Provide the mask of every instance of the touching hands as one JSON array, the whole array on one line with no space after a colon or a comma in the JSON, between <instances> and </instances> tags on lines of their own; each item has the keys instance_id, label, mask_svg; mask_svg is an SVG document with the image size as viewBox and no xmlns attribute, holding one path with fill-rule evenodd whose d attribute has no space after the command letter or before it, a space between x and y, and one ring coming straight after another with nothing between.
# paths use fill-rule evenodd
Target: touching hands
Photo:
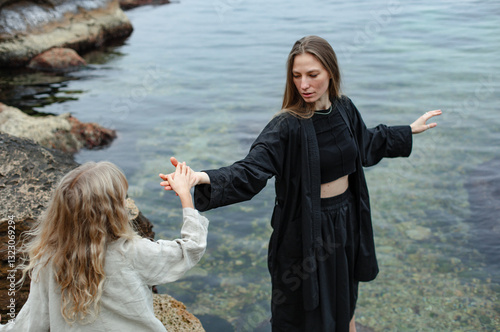
<instances>
[{"instance_id":1,"label":"touching hands","mask_svg":"<svg viewBox=\"0 0 500 332\"><path fill-rule=\"evenodd\" d=\"M412 130L412 134L416 134L421 133L431 128L437 127L437 123L433 123L427 124L425 123L430 119L435 116L438 116L442 114L442 110L434 110L432 111L426 112L425 114L420 117L410 125Z\"/></svg>"},{"instance_id":2,"label":"touching hands","mask_svg":"<svg viewBox=\"0 0 500 332\"><path fill-rule=\"evenodd\" d=\"M167 183L170 189L168 190L174 190L179 197L181 201L182 207L194 207L190 190L193 186L194 172L185 162L181 163L176 162L176 172L165 175L160 173L160 177L166 181L159 183L165 186L165 183Z\"/></svg>"},{"instance_id":3,"label":"touching hands","mask_svg":"<svg viewBox=\"0 0 500 332\"><path fill-rule=\"evenodd\" d=\"M204 172L195 172L187 166L185 166L189 168L192 173L190 180L190 188L198 184L209 184L210 182L208 175ZM164 187L165 190L175 190L170 183L169 177L170 175L172 180L175 180L176 172L174 172L166 175L162 174L159 175L164 181L159 184ZM180 163L178 161L175 157L171 157L170 160L173 166L177 167ZM186 165L185 162L182 164Z\"/></svg>"},{"instance_id":4,"label":"touching hands","mask_svg":"<svg viewBox=\"0 0 500 332\"><path fill-rule=\"evenodd\" d=\"M170 186L178 195L185 194L186 192L190 192L194 175L194 171L184 162L177 164L175 172L170 174L166 175L167 180Z\"/></svg>"}]
</instances>

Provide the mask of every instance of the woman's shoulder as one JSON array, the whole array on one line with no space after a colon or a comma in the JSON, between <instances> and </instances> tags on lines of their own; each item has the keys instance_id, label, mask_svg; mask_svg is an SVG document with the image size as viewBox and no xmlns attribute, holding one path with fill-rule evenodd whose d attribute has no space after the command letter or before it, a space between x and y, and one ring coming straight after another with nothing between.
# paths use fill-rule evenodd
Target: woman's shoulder
<instances>
[{"instance_id":1,"label":"woman's shoulder","mask_svg":"<svg viewBox=\"0 0 500 332\"><path fill-rule=\"evenodd\" d=\"M288 136L288 134L299 133L303 121L308 119L303 119L289 112L282 110L273 117L267 126L275 130L280 132L283 136Z\"/></svg>"},{"instance_id":2,"label":"woman's shoulder","mask_svg":"<svg viewBox=\"0 0 500 332\"><path fill-rule=\"evenodd\" d=\"M338 97L335 100L339 105L341 107L344 109L350 119L355 119L359 117L358 111L351 98L346 95L342 95Z\"/></svg>"},{"instance_id":3,"label":"woman's shoulder","mask_svg":"<svg viewBox=\"0 0 500 332\"><path fill-rule=\"evenodd\" d=\"M346 95L343 94L336 98L337 102L341 103L344 106L350 108L352 104L353 105L354 105L351 99L351 98Z\"/></svg>"},{"instance_id":4,"label":"woman's shoulder","mask_svg":"<svg viewBox=\"0 0 500 332\"><path fill-rule=\"evenodd\" d=\"M297 120L292 115L282 111L273 116L270 120L262 130L252 145L252 148L262 143L268 144L271 142L277 143L286 141L296 130L293 128L298 128Z\"/></svg>"},{"instance_id":5,"label":"woman's shoulder","mask_svg":"<svg viewBox=\"0 0 500 332\"><path fill-rule=\"evenodd\" d=\"M281 110L281 111L274 115L274 116L269 123L270 124L278 125L282 127L291 128L299 127L301 123L304 119L297 116L292 113L285 110Z\"/></svg>"},{"instance_id":6,"label":"woman's shoulder","mask_svg":"<svg viewBox=\"0 0 500 332\"><path fill-rule=\"evenodd\" d=\"M277 121L285 121L294 118L294 116L289 112L285 110L280 110L279 112L274 115L270 122Z\"/></svg>"},{"instance_id":7,"label":"woman's shoulder","mask_svg":"<svg viewBox=\"0 0 500 332\"><path fill-rule=\"evenodd\" d=\"M284 130L288 127L288 123L290 120L290 116L286 112L280 111L271 118L262 131L262 132L266 132L273 131L280 132Z\"/></svg>"}]
</instances>

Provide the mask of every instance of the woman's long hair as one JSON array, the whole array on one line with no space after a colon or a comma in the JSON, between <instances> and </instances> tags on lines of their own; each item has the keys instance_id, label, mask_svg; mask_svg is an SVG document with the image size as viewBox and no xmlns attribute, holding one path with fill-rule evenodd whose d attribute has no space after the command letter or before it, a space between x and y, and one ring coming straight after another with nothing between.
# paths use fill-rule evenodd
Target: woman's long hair
<instances>
[{"instance_id":1,"label":"woman's long hair","mask_svg":"<svg viewBox=\"0 0 500 332\"><path fill-rule=\"evenodd\" d=\"M291 113L296 116L303 118L310 118L314 113L313 103L306 103L295 86L293 79L293 66L295 57L301 54L308 53L314 56L320 62L330 75L330 81L328 90L330 99L342 96L340 87L341 81L341 77L336 55L330 44L323 38L316 36L306 36L297 41L292 48L288 57L287 64L287 76L285 89L282 106L282 111Z\"/></svg>"},{"instance_id":2,"label":"woman's long hair","mask_svg":"<svg viewBox=\"0 0 500 332\"><path fill-rule=\"evenodd\" d=\"M128 184L125 176L115 164L107 162L88 162L71 171L61 179L54 192L48 206L28 235L30 239L23 249L24 254L29 257L29 264L23 268L23 280L27 272L33 278L38 277L32 274L33 269L39 265L52 264L55 279L61 288L61 314L69 324L78 321L82 323L93 321L97 315L102 294L104 281L106 277L104 269L107 244L119 238L131 239L138 236L129 220L125 202Z\"/></svg>"}]
</instances>

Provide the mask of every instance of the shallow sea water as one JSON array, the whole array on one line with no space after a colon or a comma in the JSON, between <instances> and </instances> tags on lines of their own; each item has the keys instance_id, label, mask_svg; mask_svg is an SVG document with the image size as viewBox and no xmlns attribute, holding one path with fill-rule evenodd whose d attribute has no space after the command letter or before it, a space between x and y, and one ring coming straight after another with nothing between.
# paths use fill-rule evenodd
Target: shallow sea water
<instances>
[{"instance_id":1,"label":"shallow sea water","mask_svg":"<svg viewBox=\"0 0 500 332\"><path fill-rule=\"evenodd\" d=\"M127 12L135 28L133 35L121 43L86 55L90 68L63 76L20 73L3 75L1 85L10 87L7 102L40 112L59 114L69 112L81 120L94 122L116 129L119 137L106 149L77 153L76 161L111 160L124 170L130 182L129 195L155 226L156 238L178 238L182 211L175 195L160 190L158 173L172 170L168 158L173 155L188 162L195 170L225 166L243 157L259 132L279 109L284 87L286 58L293 43L304 35L315 34L326 38L336 50L344 80L344 92L354 101L368 126L387 124L409 124L426 110L443 109L436 129L415 137L412 155L406 159L383 160L380 164L367 170L380 271L375 281L361 285L356 321L377 331L500 331L500 274L499 165L500 130L499 99L500 50L499 7L496 1L386 2L367 1L338 3L285 1L195 0L160 6L144 6ZM251 201L204 213L211 220L208 249L202 261L180 281L159 287L185 303L190 311L201 318L208 331L269 331L270 305L270 279L267 270L267 246L271 231L269 224L274 198L273 181Z\"/></svg>"}]
</instances>

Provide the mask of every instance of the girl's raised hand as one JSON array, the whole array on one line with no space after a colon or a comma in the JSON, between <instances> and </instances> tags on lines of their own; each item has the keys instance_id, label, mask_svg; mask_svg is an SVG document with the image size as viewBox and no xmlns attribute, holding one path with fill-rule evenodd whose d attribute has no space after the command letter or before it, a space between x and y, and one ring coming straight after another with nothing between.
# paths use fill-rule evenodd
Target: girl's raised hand
<instances>
[{"instance_id":1,"label":"girl's raised hand","mask_svg":"<svg viewBox=\"0 0 500 332\"><path fill-rule=\"evenodd\" d=\"M179 196L181 195L190 193L190 190L192 186L193 176L193 172L188 165L184 162L182 163L177 163L176 170L172 175L172 173L167 175L166 176L169 187L176 192Z\"/></svg>"}]
</instances>

